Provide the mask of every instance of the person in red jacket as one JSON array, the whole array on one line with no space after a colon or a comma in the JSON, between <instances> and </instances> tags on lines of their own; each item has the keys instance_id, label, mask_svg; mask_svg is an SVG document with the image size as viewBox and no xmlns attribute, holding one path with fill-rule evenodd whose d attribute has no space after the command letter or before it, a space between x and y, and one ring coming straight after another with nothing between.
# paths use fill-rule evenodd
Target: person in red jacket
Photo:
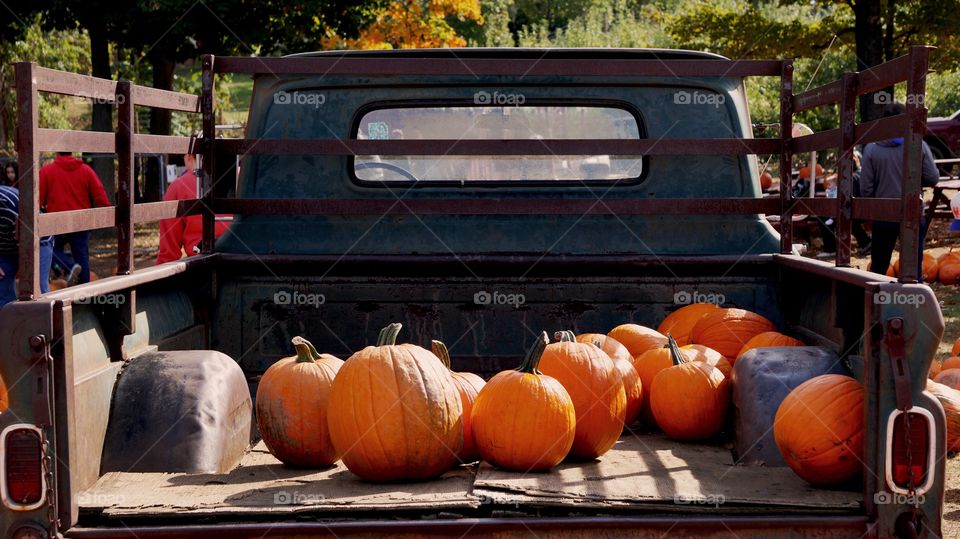
<instances>
[{"instance_id":1,"label":"person in red jacket","mask_svg":"<svg viewBox=\"0 0 960 539\"><path fill-rule=\"evenodd\" d=\"M199 214L185 217L166 219L160 221L160 244L156 263L160 264L171 261L179 260L185 251L188 257L199 253L199 246L202 236L202 218ZM181 200L192 200L198 198L198 180L195 173L196 161L194 155L186 154L184 160L187 171L170 185L164 196L164 201ZM227 230L230 217L218 215L215 226L215 237L219 237Z\"/></svg>"},{"instance_id":2,"label":"person in red jacket","mask_svg":"<svg viewBox=\"0 0 960 539\"><path fill-rule=\"evenodd\" d=\"M59 152L53 162L42 167L39 174L40 178L39 205L49 213L111 206L103 185L93 169L67 152ZM77 270L72 270L71 275L78 272L77 281L81 283L89 282L89 271L88 230L54 236L54 264L62 268L69 269L78 266ZM70 254L65 253L64 247L70 245Z\"/></svg>"}]
</instances>

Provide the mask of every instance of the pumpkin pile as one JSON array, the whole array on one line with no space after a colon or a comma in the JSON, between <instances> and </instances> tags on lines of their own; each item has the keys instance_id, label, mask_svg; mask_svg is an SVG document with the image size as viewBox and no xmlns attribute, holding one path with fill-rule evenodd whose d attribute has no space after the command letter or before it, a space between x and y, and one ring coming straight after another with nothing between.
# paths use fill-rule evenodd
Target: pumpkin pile
<instances>
[{"instance_id":1,"label":"pumpkin pile","mask_svg":"<svg viewBox=\"0 0 960 539\"><path fill-rule=\"evenodd\" d=\"M536 339L519 368L499 373L486 382L474 373L452 371L449 349L439 340L432 341L430 351L412 344L397 344L401 324L391 324L381 330L376 344L354 353L346 361L318 352L305 338L293 338L294 355L277 361L263 374L257 391L256 420L267 449L285 465L316 468L331 466L339 460L359 478L370 481L415 481L436 478L455 466L482 460L502 469L524 472L548 470L567 459L586 460L600 458L616 444L625 428L641 418L647 427L661 429L668 437L686 442L715 438L725 426L731 399L730 373L737 358L750 349L769 346L799 346L804 343L778 332L769 320L751 311L693 303L670 313L656 329L632 323L621 324L606 334L558 331L552 344L544 332ZM950 388L942 385L945 398L954 398ZM795 458L809 470L806 455ZM792 439L785 436L783 444L789 449ZM786 414L786 422L802 420Z\"/></svg>"},{"instance_id":2,"label":"pumpkin pile","mask_svg":"<svg viewBox=\"0 0 960 539\"><path fill-rule=\"evenodd\" d=\"M960 260L960 252L953 256L951 252L946 254L939 259L924 251L921 267L922 275L924 283L933 283L939 280L945 284L956 284L958 275L960 275L960 266L956 260ZM899 258L892 262L885 275L892 277L900 277L900 262ZM956 266L947 271L946 275L948 278L946 282L941 275L942 266L941 261L950 266Z\"/></svg>"}]
</instances>

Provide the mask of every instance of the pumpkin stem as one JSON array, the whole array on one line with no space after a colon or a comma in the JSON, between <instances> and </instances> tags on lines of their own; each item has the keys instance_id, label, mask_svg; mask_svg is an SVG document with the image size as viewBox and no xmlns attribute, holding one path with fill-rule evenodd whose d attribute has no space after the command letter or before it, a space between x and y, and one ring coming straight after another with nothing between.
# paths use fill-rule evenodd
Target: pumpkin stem
<instances>
[{"instance_id":1,"label":"pumpkin stem","mask_svg":"<svg viewBox=\"0 0 960 539\"><path fill-rule=\"evenodd\" d=\"M602 350L603 348L601 341L598 339L594 339L593 342L594 345L598 348Z\"/></svg>"},{"instance_id":2,"label":"pumpkin stem","mask_svg":"<svg viewBox=\"0 0 960 539\"><path fill-rule=\"evenodd\" d=\"M668 334L668 343L664 346L669 348L671 352L671 357L674 365L680 365L687 362L686 358L683 355L676 341L672 336L673 335Z\"/></svg>"},{"instance_id":3,"label":"pumpkin stem","mask_svg":"<svg viewBox=\"0 0 960 539\"><path fill-rule=\"evenodd\" d=\"M311 342L305 339L304 340L304 341L309 347L311 355L314 360L317 360L321 358L320 354Z\"/></svg>"},{"instance_id":4,"label":"pumpkin stem","mask_svg":"<svg viewBox=\"0 0 960 539\"><path fill-rule=\"evenodd\" d=\"M529 350L523 362L517 370L520 372L535 374L541 374L537 369L539 362L544 351L549 342L549 338L545 330L535 341L533 345Z\"/></svg>"},{"instance_id":5,"label":"pumpkin stem","mask_svg":"<svg viewBox=\"0 0 960 539\"><path fill-rule=\"evenodd\" d=\"M297 336L292 339L292 343L296 350L296 363L308 363L316 361L313 355L315 350L310 342L299 336Z\"/></svg>"},{"instance_id":6,"label":"pumpkin stem","mask_svg":"<svg viewBox=\"0 0 960 539\"><path fill-rule=\"evenodd\" d=\"M558 342L576 342L575 334L571 331L567 330L554 332L554 339Z\"/></svg>"},{"instance_id":7,"label":"pumpkin stem","mask_svg":"<svg viewBox=\"0 0 960 539\"><path fill-rule=\"evenodd\" d=\"M399 332L403 325L399 323L392 323L382 329L378 336L377 346L384 346L395 345Z\"/></svg>"},{"instance_id":8,"label":"pumpkin stem","mask_svg":"<svg viewBox=\"0 0 960 539\"><path fill-rule=\"evenodd\" d=\"M451 361L448 349L445 344L441 341L437 340L432 340L431 345L431 349L434 355L436 355L449 370L451 367Z\"/></svg>"}]
</instances>

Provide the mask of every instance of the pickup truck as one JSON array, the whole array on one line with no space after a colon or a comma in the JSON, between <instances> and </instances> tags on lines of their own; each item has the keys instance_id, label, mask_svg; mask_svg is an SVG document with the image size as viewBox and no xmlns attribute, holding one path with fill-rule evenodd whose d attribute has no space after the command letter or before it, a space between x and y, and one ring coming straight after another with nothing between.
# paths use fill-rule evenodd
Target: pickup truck
<instances>
[{"instance_id":1,"label":"pickup truck","mask_svg":"<svg viewBox=\"0 0 960 539\"><path fill-rule=\"evenodd\" d=\"M944 409L923 388L945 325L935 295L916 280L920 144L926 111L921 107L929 48L915 46L907 56L795 95L791 60L729 60L712 54L676 50L497 50L334 51L277 58L203 57L203 94L194 97L17 63L18 149L23 165L19 299L0 311L0 370L10 403L0 417L0 537L287 537L402 534L440 536L580 535L794 537L937 537L941 530L946 447ZM259 375L278 358L291 355L290 338L306 336L322 351L345 357L369 343L387 323L402 322L408 342L447 341L455 369L489 375L516 366L541 329L604 332L625 321L655 327L669 312L690 301L712 301L755 311L849 369L865 387L865 437L862 480L847 488L813 488L785 467L748 465L731 445L736 426L712 443L679 443L637 426L598 461L565 463L549 473L511 474L483 463L456 468L434 481L382 484L361 481L339 464L324 470L286 468L266 451L250 418ZM37 207L38 165L42 151L115 152L119 184L114 207L46 214ZM117 276L41 295L36 250L39 236L109 227L117 231ZM757 155L777 154L782 178L789 178L792 154L838 147L838 198L794 200L788 187L765 199L757 186ZM199 200L133 204L133 157L138 153L187 153L202 155ZM907 137L903 199L852 199L853 146L894 136ZM134 225L187 214L203 216L204 236L198 256L135 270L132 245ZM852 219L901 220L904 264L898 280L849 267ZM119 125L115 134L47 129L38 124L38 96L45 91L115 102ZM215 132L217 76L229 73L254 73L254 87L244 139L219 138ZM744 85L760 75L781 80L780 137L753 139ZM801 258L792 247L793 214L834 216L839 238L835 262ZM159 107L203 117L199 140L136 133L136 107ZM853 112L858 95L906 82L908 109L898 116L858 125ZM834 103L840 111L836 130L791 138L793 114ZM234 214L229 232L214 240L215 215ZM779 234L765 216L780 218Z\"/></svg>"},{"instance_id":2,"label":"pickup truck","mask_svg":"<svg viewBox=\"0 0 960 539\"><path fill-rule=\"evenodd\" d=\"M936 159L941 159L950 158L960 153L960 109L952 115L948 117L942 117L930 118L927 123L927 135L924 137L933 152Z\"/></svg>"}]
</instances>

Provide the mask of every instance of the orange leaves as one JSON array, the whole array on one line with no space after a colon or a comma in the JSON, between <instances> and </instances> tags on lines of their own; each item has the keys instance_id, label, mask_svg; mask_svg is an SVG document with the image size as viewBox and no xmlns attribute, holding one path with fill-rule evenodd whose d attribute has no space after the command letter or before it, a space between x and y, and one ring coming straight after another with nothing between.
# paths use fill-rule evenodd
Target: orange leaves
<instances>
[{"instance_id":1,"label":"orange leaves","mask_svg":"<svg viewBox=\"0 0 960 539\"><path fill-rule=\"evenodd\" d=\"M345 39L336 35L324 40L324 48L379 49L466 47L466 42L449 23L447 19L454 18L460 21L473 21L479 24L483 21L479 0L393 0L377 14L374 22L360 31L360 35L354 39Z\"/></svg>"}]
</instances>

